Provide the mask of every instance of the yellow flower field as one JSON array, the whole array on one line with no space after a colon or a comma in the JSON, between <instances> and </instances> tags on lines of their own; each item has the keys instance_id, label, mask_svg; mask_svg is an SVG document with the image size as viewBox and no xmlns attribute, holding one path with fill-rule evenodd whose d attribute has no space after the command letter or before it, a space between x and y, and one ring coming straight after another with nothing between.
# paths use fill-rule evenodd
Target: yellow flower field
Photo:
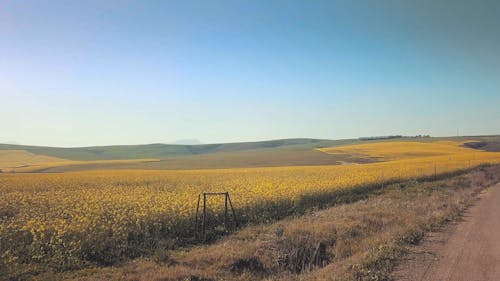
<instances>
[{"instance_id":1,"label":"yellow flower field","mask_svg":"<svg viewBox=\"0 0 500 281\"><path fill-rule=\"evenodd\" d=\"M0 172L30 172L37 171L49 168L67 166L71 165L74 166L88 166L98 164L128 164L135 163L156 162L160 159L137 159L113 160L78 161L70 160L60 158L34 154L24 150L0 150Z\"/></svg>"},{"instance_id":2,"label":"yellow flower field","mask_svg":"<svg viewBox=\"0 0 500 281\"><path fill-rule=\"evenodd\" d=\"M350 154L363 155L379 159L386 161L393 160L409 159L432 156L454 155L474 153L479 151L461 146L467 142L444 141L439 141L427 143L423 142L378 142L337 147L325 148L319 149L319 150L329 154Z\"/></svg>"},{"instance_id":3,"label":"yellow flower field","mask_svg":"<svg viewBox=\"0 0 500 281\"><path fill-rule=\"evenodd\" d=\"M388 161L359 165L313 166L234 169L165 171L143 170L120 170L77 172L56 174L0 174L0 266L6 268L28 264L46 264L57 269L70 269L95 264L111 264L122 258L130 258L150 253L157 247L160 240L171 240L175 243L181 244L193 237L193 224L197 195L204 191L229 191L239 217L246 222L263 221L293 210L304 196L314 198L340 190L373 185L396 180L424 177L470 168L485 163L500 163L500 153L486 152L460 147L461 143L453 142L427 143L388 142L380 144L371 144L323 149L327 153L357 153L383 159ZM216 212L221 210L222 204L210 204L211 211ZM267 212L264 208L274 206Z\"/></svg>"}]
</instances>

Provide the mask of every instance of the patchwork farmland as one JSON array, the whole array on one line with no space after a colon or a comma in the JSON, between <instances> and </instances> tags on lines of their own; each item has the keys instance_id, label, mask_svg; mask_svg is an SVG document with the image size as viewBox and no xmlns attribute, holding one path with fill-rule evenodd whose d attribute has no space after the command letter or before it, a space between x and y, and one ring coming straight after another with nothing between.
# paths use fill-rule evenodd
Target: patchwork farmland
<instances>
[{"instance_id":1,"label":"patchwork farmland","mask_svg":"<svg viewBox=\"0 0 500 281\"><path fill-rule=\"evenodd\" d=\"M334 164L298 166L291 164L274 167L241 167L237 168L173 170L143 169L146 161L161 163L160 159L102 160L70 160L36 155L31 152L16 150L0 150L2 165L8 167L0 177L0 247L2 272L13 278L25 278L45 272L64 272L113 265L158 254L158 250L171 251L181 247L190 247L202 243L211 243L237 229L220 229L224 208L224 202L213 198L208 207L208 233L203 242L197 239L194 221L198 195L204 192L229 192L235 207L239 228L249 225L269 224L291 216L303 215L313 210L322 209L340 203L353 202L375 190L394 183L418 180L435 180L473 169L482 165L500 163L500 152L490 152L471 148L466 145L481 140L443 140L421 141L413 140L379 142L375 141L325 147L300 147L300 151L323 154L335 160ZM267 148L254 153L277 155L277 148ZM290 154L297 153L297 148L283 146L281 150ZM50 173L21 173L39 171L41 167L55 169ZM105 165L128 165L126 169L100 169L114 167ZM76 171L54 172L67 166ZM225 156L224 152L209 155L215 158ZM94 165L92 169L79 171L75 167L85 168Z\"/></svg>"}]
</instances>

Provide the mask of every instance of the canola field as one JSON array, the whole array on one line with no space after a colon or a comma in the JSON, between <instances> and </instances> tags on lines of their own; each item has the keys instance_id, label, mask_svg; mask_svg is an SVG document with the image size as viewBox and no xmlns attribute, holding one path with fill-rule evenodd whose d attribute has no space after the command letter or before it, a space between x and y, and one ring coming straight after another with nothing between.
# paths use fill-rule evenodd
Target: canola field
<instances>
[{"instance_id":1,"label":"canola field","mask_svg":"<svg viewBox=\"0 0 500 281\"><path fill-rule=\"evenodd\" d=\"M229 192L239 217L243 222L261 222L292 213L305 198L320 198L336 191L376 185L386 182L433 176L470 168L487 163L500 163L500 153L480 151L462 147L458 142L417 143L413 142L384 142L320 149L325 153L336 154L349 153L377 159L380 163L322 166L298 166L265 168L163 171L159 170L119 170L76 172L56 174L0 174L0 270L33 270L39 267L49 267L55 270L67 270L96 265L110 265L125 259L148 255L158 248L187 243L193 238L195 208L198 194L202 192ZM222 212L222 204L215 202L209 206L212 215Z\"/></svg>"},{"instance_id":2,"label":"canola field","mask_svg":"<svg viewBox=\"0 0 500 281\"><path fill-rule=\"evenodd\" d=\"M115 160L105 160L83 161L76 161L42 155L38 155L24 150L0 150L0 172L31 172L42 171L49 168L68 166L86 166L108 164L131 164L138 163L157 162L161 160L157 159L137 159Z\"/></svg>"}]
</instances>

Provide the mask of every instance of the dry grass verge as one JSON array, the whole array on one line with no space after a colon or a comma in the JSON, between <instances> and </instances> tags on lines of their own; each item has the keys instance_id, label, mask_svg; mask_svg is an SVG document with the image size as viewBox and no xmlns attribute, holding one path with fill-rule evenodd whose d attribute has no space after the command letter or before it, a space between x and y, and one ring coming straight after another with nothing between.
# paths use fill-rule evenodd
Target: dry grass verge
<instances>
[{"instance_id":1,"label":"dry grass verge","mask_svg":"<svg viewBox=\"0 0 500 281\"><path fill-rule=\"evenodd\" d=\"M478 168L466 174L436 181L395 183L358 202L336 206L328 209L307 214L300 217L290 218L268 225L250 226L211 245L169 252L160 249L154 258L136 261L120 267L88 270L60 276L56 279L93 280L306 280L388 280L389 273L400 258L406 253L408 246L419 242L427 231L436 229L460 215L476 198L476 194L484 188L498 182L500 178L500 166Z\"/></svg>"}]
</instances>

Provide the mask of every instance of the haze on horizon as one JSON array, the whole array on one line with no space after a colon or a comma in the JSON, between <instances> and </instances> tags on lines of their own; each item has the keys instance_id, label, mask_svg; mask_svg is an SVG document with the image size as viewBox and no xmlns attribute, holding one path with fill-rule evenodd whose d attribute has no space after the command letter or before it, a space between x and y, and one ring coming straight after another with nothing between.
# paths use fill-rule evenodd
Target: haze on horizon
<instances>
[{"instance_id":1,"label":"haze on horizon","mask_svg":"<svg viewBox=\"0 0 500 281\"><path fill-rule=\"evenodd\" d=\"M53 146L81 146L170 142L196 139L203 143L238 142L300 137L331 139L398 134L444 136L463 135L500 134L500 1L437 0L409 1L139 1L0 1L0 142Z\"/></svg>"}]
</instances>

